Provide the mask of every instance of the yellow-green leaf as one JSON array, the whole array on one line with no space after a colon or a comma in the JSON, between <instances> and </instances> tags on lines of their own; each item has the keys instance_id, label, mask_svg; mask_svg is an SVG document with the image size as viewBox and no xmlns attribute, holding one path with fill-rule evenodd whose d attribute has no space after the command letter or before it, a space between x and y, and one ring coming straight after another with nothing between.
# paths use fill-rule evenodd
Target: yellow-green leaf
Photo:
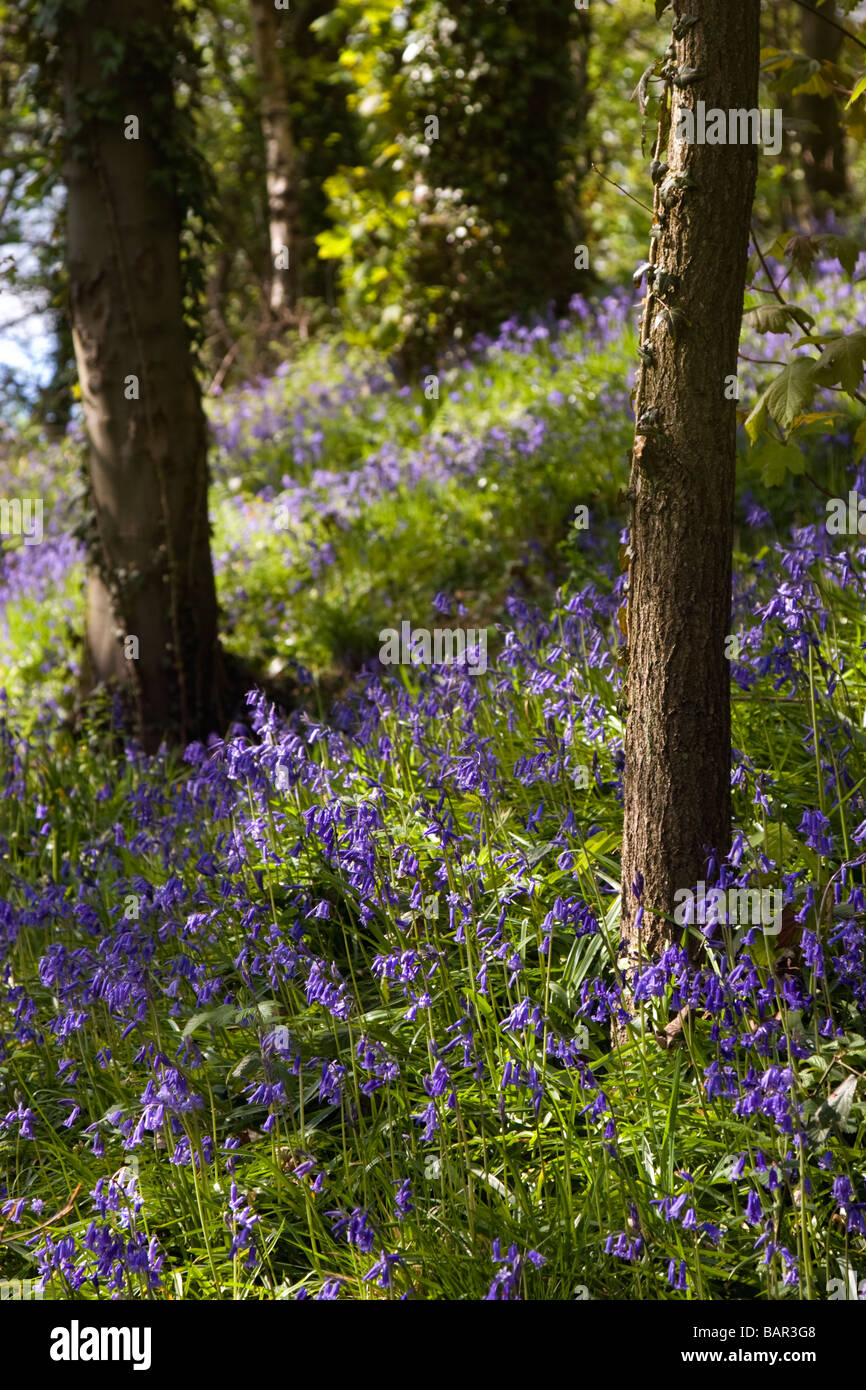
<instances>
[{"instance_id":1,"label":"yellow-green leaf","mask_svg":"<svg viewBox=\"0 0 866 1390\"><path fill-rule=\"evenodd\" d=\"M857 83L846 105L846 109L850 108L859 97L866 93L866 74L864 74Z\"/></svg>"}]
</instances>

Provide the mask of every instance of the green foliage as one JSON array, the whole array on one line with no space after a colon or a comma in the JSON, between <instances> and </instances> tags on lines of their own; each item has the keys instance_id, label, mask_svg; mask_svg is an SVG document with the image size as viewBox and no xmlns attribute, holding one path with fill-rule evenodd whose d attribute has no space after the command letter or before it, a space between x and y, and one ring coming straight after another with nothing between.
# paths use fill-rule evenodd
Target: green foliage
<instances>
[{"instance_id":1,"label":"green foliage","mask_svg":"<svg viewBox=\"0 0 866 1390\"><path fill-rule=\"evenodd\" d=\"M291 431L275 429L247 450L243 465L221 451L214 457L215 547L219 596L226 614L224 633L230 648L262 669L280 670L298 660L320 678L346 673L379 652L378 634L396 610L426 614L437 590L458 591L474 622L491 622L501 615L504 597L517 578L533 589L561 566L557 550L567 535L573 506L589 497L601 508L613 506L632 427L626 414L612 420L602 401L626 402L620 386L635 346L632 332L580 362L581 331L577 328L561 339L562 359L501 349L472 368L457 363L440 372L438 401L426 401L420 389L350 398L343 410L315 418L324 480L316 487L311 466L292 462ZM268 419L289 417L295 401L306 400L313 381L334 381L345 367L327 346L302 352L282 382L273 382L267 396ZM412 467L421 480L399 482L346 518L338 504L328 505L329 489L383 455L404 473ZM301 514L294 513L287 532L274 527L275 514L293 494L280 488L287 473L295 486L310 486ZM452 465L466 448L484 454L477 476ZM255 391L216 410L262 409ZM572 473L576 442L584 457L579 486ZM543 423L543 440L529 449L528 437Z\"/></svg>"},{"instance_id":2,"label":"green foliage","mask_svg":"<svg viewBox=\"0 0 866 1390\"><path fill-rule=\"evenodd\" d=\"M207 368L212 378L229 353L233 373L251 375L285 356L287 343L273 340L277 333L263 308L263 287L271 275L265 164L257 80L253 63L249 0L219 0L196 11L193 34L203 55L201 97L197 128L200 147L220 191L213 213L217 240L208 257ZM298 0L278 17L282 40L278 53L290 99L288 113L295 146L300 232L299 286L304 312L315 328L327 323L335 300L332 266L319 258L316 236L327 222L325 184L340 166L358 162L356 120L346 107L347 74L339 65L341 25L315 36L313 23L332 19L330 0Z\"/></svg>"},{"instance_id":3,"label":"green foliage","mask_svg":"<svg viewBox=\"0 0 866 1390\"><path fill-rule=\"evenodd\" d=\"M749 275L756 276L763 271L763 280L754 282L747 296L744 321L750 332L785 337L798 330L803 334L790 345L789 357L761 390L743 420L750 443L757 446L751 463L759 468L765 484L780 485L789 473L802 474L805 464L799 444L811 434L825 432L837 414L830 407L834 396L843 395L860 404L866 404L861 388L866 362L866 330L857 328L850 332L824 331L815 314L782 297L778 283L811 285L819 259L837 259L849 280L854 278L861 245L856 238L834 234L812 235L801 233L791 237L779 236L763 259L756 250L749 263ZM819 290L814 300L820 314L824 298ZM783 275L778 274L779 260L788 266Z\"/></svg>"},{"instance_id":4,"label":"green foliage","mask_svg":"<svg viewBox=\"0 0 866 1390\"><path fill-rule=\"evenodd\" d=\"M161 756L149 770L113 756L102 708L73 737L56 727L20 761L0 738L0 780L16 776L20 793L0 799L0 854L18 929L10 945L17 993L5 1003L7 1031L23 992L40 1017L57 1018L57 986L37 965L49 945L72 959L122 935L126 895L143 884L172 903L145 927L148 1015L132 1033L101 999L73 1034L78 1082L59 1076L49 1027L0 1059L0 1092L37 1114L36 1140L0 1132L0 1169L8 1198L44 1201L45 1211L8 1227L3 1277L34 1276L30 1227L63 1211L79 1182L79 1199L47 1231L86 1258L91 1192L123 1167L134 1189L100 1220L123 1238L146 1222L164 1257L162 1298L287 1299L341 1277L344 1298L483 1299L496 1271L490 1259L493 1238L541 1251L547 1264L524 1275L522 1297L572 1301L579 1283L592 1299L679 1298L664 1280L668 1260L687 1261L690 1292L712 1300L821 1298L843 1259L859 1265L864 1238L833 1219L832 1176L859 1171L866 1103L849 1078L866 1065L862 1020L834 985L832 1010L843 1036L819 1034L829 982L808 979L817 1001L807 1024L777 988L772 1011L788 1045L812 1143L836 1164L832 1175L807 1159L810 1188L786 1165L792 1138L764 1114L741 1114L708 1093L707 1069L726 1060L707 1017L692 1019L670 1049L657 1042L672 1013L670 991L648 1001L628 1047L611 1049L608 1023L589 1020L584 1054L616 1116L615 1152L578 1071L562 1069L530 1027L511 1033L500 1026L518 998L543 999L548 1031L573 1036L582 986L617 958L621 816L612 748L622 733L615 670L588 660L599 630L587 623L584 650L562 646L560 603L537 657L543 679L569 680L596 727L552 713L551 692L499 663L470 726L501 772L495 806L451 777L445 788L456 841L445 853L452 880L478 904L460 947L446 934L447 906L423 921L402 889L361 921L356 892L308 828L318 785L299 782L262 800L240 769L232 808L211 815L194 802L199 773ZM336 342L307 347L283 376L212 404L215 431L242 420L234 442L214 449L214 545L232 650L262 662L306 661L317 679L378 650L377 629L401 611L422 623L435 589L459 586L469 622L496 630L509 587L548 610L551 585L564 578L564 601L616 576L616 526L601 526L624 479L631 428L624 385L637 343L631 326L592 343L577 325L557 340L510 338L479 362L443 367L438 401L392 384L381 361ZM803 622L821 660L846 674L832 689L816 679L780 697L772 672L733 700L734 745L773 782L767 811L755 807L755 786L735 788L737 819L747 833L746 862L768 855L824 891L832 867L805 844L797 824L825 792L814 754L821 732L842 723L855 785L866 757L862 601L816 568L827 625L804 604ZM334 803L358 809L375 787L382 825L369 838L376 873L389 873L393 844L416 857L424 890L447 892L433 876L440 851L417 807L426 774L404 710L386 710L376 738L340 749L309 722L313 763L331 782ZM46 602L11 602L0 657L17 715L27 686L53 696L63 687L64 622L80 622L80 571L68 572ZM330 916L303 918L305 948L339 961L356 1006L342 1021L308 998L301 977L272 979L264 952L293 928L299 892L330 904ZM342 516L314 471L350 478L378 455L458 458L485 438L484 471L407 481ZM132 1170L120 1126L139 1117L155 1038L203 1103L144 1135ZM430 1102L431 1040L451 1039L463 999L472 1005L481 1076L449 1054L457 1111L437 1100L440 1130L425 1142L417 1117ZM328 1212L364 1208L402 1260L389 1291L364 1278L372 1261L334 1235ZM407 942L406 929L436 965L423 1018L406 1019L406 1002L372 962ZM22 448L9 482L43 487L51 514L69 492L79 452ZM541 786L521 782L517 766L551 746L551 728L563 730L575 760L598 763L600 784L580 789L564 770ZM749 1191L765 1200L777 1243L791 1249L804 1271L801 1288L782 1285L779 1258L765 1264L742 1212ZM253 1272L232 1247L227 1154L245 1205L255 1213L261 1262ZM820 435L798 425L796 451L844 496L849 448L832 460ZM575 893L592 909L600 931L584 938L543 922L557 899ZM358 1050L362 1033L400 1068L390 1087L365 1091ZM717 1224L725 1244L661 1219L658 1203L687 1192L700 1223ZM465 708L431 715L431 746L460 748L468 732ZM289 533L272 529L285 476L312 491ZM848 783L829 812L834 834L850 841L861 816ZM277 1024L288 1028L305 1065L303 1080L262 1042ZM529 1090L500 1084L507 1064L539 1070L546 1092L537 1114ZM509 952L478 986L478 941L497 928ZM607 1250L609 1236L639 1224L647 1254L629 1263ZM742 534L736 568L760 572L772 535ZM343 1104L320 1096L322 1064L345 1066ZM773 942L754 945L755 970L768 990L778 963ZM214 991L204 1003L177 962L189 950ZM232 876L245 901L222 896L227 843L244 846ZM594 535L577 534L567 521L576 502L591 503ZM804 503L777 491L773 503L779 531ZM397 1222L393 1194L409 1178L414 1210ZM765 624L764 651L785 638L783 615ZM762 441L744 463L762 457L773 485L775 446ZM334 559L316 574L306 557L329 541ZM280 1082L286 1101L277 1108L251 1092ZM135 1301L151 1296L133 1268L123 1293ZM819 324L839 285L808 301ZM32 908L36 890L52 896L47 926ZM256 807L255 842L240 833L248 801ZM251 914L264 963L257 969L244 910ZM784 1176L771 1193L756 1155ZM67 879L84 864L83 897L74 897ZM525 421L545 427L525 454ZM45 1297L70 1294L58 1270ZM180 1140L198 1163L170 1162ZM744 1177L732 1182L731 1159L746 1155ZM67 1129L72 1085L82 1110ZM378 734L396 751L390 763L380 759Z\"/></svg>"},{"instance_id":5,"label":"green foliage","mask_svg":"<svg viewBox=\"0 0 866 1390\"><path fill-rule=\"evenodd\" d=\"M381 347L399 346L407 364L432 364L440 347L451 339L493 329L512 312L543 311L551 300L562 303L579 284L572 265L578 226L568 159L574 157L586 96L581 74L583 21L554 0L531 6L520 0L494 7L477 0L454 5L440 0L423 0L401 7L342 0L335 14L348 25L340 61L354 84L349 104L362 124L362 164L336 173L326 184L336 228L319 236L320 255L339 262L346 315ZM313 26L328 34L333 19Z\"/></svg>"},{"instance_id":6,"label":"green foliage","mask_svg":"<svg viewBox=\"0 0 866 1390\"><path fill-rule=\"evenodd\" d=\"M79 118L75 126L68 118L64 104L63 56L72 41L72 27L84 8L83 0L27 0L21 10L0 7L0 38L5 48L5 59L18 81L12 125L18 113L25 118L27 134L36 144L21 149L20 139L13 141L11 160L0 165L30 176L15 201L22 214L32 210L34 202L58 189L65 155L92 160L91 130L108 122L122 129L131 91L170 87L174 98L168 109L160 111L158 103L152 103L152 119L141 137L151 142L156 152L155 182L169 198L177 222L186 322L194 349L199 349L205 335L204 308L207 257L215 237L212 215L216 189L198 141L197 118L200 98L199 55L188 24L196 9L188 0L179 0L166 13L167 24L139 19L123 34L109 28L95 30L91 39L103 80L96 88L81 86L74 92ZM59 198L52 209L56 241L63 247L63 204ZM59 359L57 374L61 381L68 370L69 339L60 338L67 360ZM55 266L49 276L61 300L65 295L65 284ZM45 257L40 268L44 279L47 267Z\"/></svg>"}]
</instances>

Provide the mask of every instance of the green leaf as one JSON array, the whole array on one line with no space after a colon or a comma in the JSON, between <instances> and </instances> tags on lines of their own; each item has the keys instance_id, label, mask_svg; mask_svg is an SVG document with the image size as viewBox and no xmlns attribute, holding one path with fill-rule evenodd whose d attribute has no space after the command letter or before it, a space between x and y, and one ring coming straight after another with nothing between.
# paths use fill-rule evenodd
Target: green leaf
<instances>
[{"instance_id":1,"label":"green leaf","mask_svg":"<svg viewBox=\"0 0 866 1390\"><path fill-rule=\"evenodd\" d=\"M816 363L810 359L800 358L788 365L771 384L767 392L767 409L784 430L790 429L796 419L811 401L814 392Z\"/></svg>"},{"instance_id":2,"label":"green leaf","mask_svg":"<svg viewBox=\"0 0 866 1390\"><path fill-rule=\"evenodd\" d=\"M812 265L818 254L818 248L814 239L806 233L798 233L791 237L787 242L784 249L784 254L791 262L792 268L802 274L807 280L811 271Z\"/></svg>"},{"instance_id":3,"label":"green leaf","mask_svg":"<svg viewBox=\"0 0 866 1390\"><path fill-rule=\"evenodd\" d=\"M352 250L352 239L348 233L334 231L329 229L316 235L315 239L319 249L318 254L320 259L326 260L331 259L341 259L350 254Z\"/></svg>"},{"instance_id":4,"label":"green leaf","mask_svg":"<svg viewBox=\"0 0 866 1390\"><path fill-rule=\"evenodd\" d=\"M785 333L790 331L795 324L808 333L814 325L814 318L804 310L796 306L784 305L776 303L763 305L755 309L748 309L744 312L751 315L750 324L758 333Z\"/></svg>"},{"instance_id":5,"label":"green leaf","mask_svg":"<svg viewBox=\"0 0 866 1390\"><path fill-rule=\"evenodd\" d=\"M841 335L830 341L825 348L817 365L817 378L821 385L829 385L840 384L850 395L858 390L863 377L864 363L866 359L866 330L858 330L851 334Z\"/></svg>"},{"instance_id":6,"label":"green leaf","mask_svg":"<svg viewBox=\"0 0 866 1390\"><path fill-rule=\"evenodd\" d=\"M857 1077L849 1074L834 1090L827 1099L827 1105L833 1113L837 1122L843 1130L847 1127L857 1087Z\"/></svg>"},{"instance_id":7,"label":"green leaf","mask_svg":"<svg viewBox=\"0 0 866 1390\"><path fill-rule=\"evenodd\" d=\"M235 1005L224 1004L194 1015L185 1025L182 1035L185 1038L189 1036L199 1027L203 1024L219 1028L237 1021L238 1010Z\"/></svg>"},{"instance_id":8,"label":"green leaf","mask_svg":"<svg viewBox=\"0 0 866 1390\"><path fill-rule=\"evenodd\" d=\"M859 80L852 92L851 96L846 104L846 109L850 108L866 91L866 73Z\"/></svg>"},{"instance_id":9,"label":"green leaf","mask_svg":"<svg viewBox=\"0 0 866 1390\"><path fill-rule=\"evenodd\" d=\"M788 473L800 474L804 471L805 461L802 453L794 444L786 443L772 437L762 442L754 461L760 464L762 480L766 486L778 486L784 481Z\"/></svg>"},{"instance_id":10,"label":"green leaf","mask_svg":"<svg viewBox=\"0 0 866 1390\"><path fill-rule=\"evenodd\" d=\"M665 1191L673 1191L677 1132L677 1109L679 1100L682 1053L676 1052L674 1075L671 1086L671 1097L662 1145L662 1162L664 1167Z\"/></svg>"},{"instance_id":11,"label":"green leaf","mask_svg":"<svg viewBox=\"0 0 866 1390\"><path fill-rule=\"evenodd\" d=\"M838 260L847 274L854 275L860 251L860 244L852 238L831 234L827 234L817 238L828 255Z\"/></svg>"},{"instance_id":12,"label":"green leaf","mask_svg":"<svg viewBox=\"0 0 866 1390\"><path fill-rule=\"evenodd\" d=\"M842 1135L857 1127L851 1120L851 1112L856 1093L857 1077L848 1075L834 1090L828 1098L817 1105L813 1102L807 1106L807 1113L814 1105L814 1117L811 1124L807 1126L807 1132L813 1143L825 1145L831 1134Z\"/></svg>"},{"instance_id":13,"label":"green leaf","mask_svg":"<svg viewBox=\"0 0 866 1390\"><path fill-rule=\"evenodd\" d=\"M791 95L815 95L825 98L832 96L833 88L822 74L820 70L816 70L804 81L791 88Z\"/></svg>"},{"instance_id":14,"label":"green leaf","mask_svg":"<svg viewBox=\"0 0 866 1390\"><path fill-rule=\"evenodd\" d=\"M787 365L774 379L758 401L744 424L753 444L766 428L766 420L768 413L787 432L811 400L815 388L818 363L811 359L799 358Z\"/></svg>"}]
</instances>

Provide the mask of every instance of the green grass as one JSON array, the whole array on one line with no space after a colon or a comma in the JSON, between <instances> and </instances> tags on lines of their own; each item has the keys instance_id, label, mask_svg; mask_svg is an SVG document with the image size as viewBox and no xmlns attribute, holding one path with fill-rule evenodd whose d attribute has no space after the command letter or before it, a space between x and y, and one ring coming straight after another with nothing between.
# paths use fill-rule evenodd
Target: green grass
<instances>
[{"instance_id":1,"label":"green grass","mask_svg":"<svg viewBox=\"0 0 866 1390\"><path fill-rule=\"evenodd\" d=\"M742 770L734 808L756 884L790 875L799 902L808 885L833 914L805 922L832 955L831 933L850 929L850 979L823 977L799 955L806 1008L781 990L781 961L770 937L749 950L758 990L776 986L769 1004L729 984L728 1017L696 1004L672 1048L656 1039L680 1006L669 977L642 1003L627 1042L617 1047L592 991L617 979L621 810L616 788L622 731L615 606L604 598L619 574L616 495L624 479L630 425L622 401L632 336L586 357L500 351L474 370L443 372L437 410L418 392L362 392L328 415L308 400L306 420L215 459L214 543L231 647L261 665L300 660L317 678L377 654L379 629L405 617L429 627L434 593L459 589L466 624L490 623L494 668L459 691L453 674L400 670L357 708L379 708L375 724L329 728L301 716L289 743L267 725L210 780L176 757L117 760L99 707L76 732L35 716L22 688L46 664L44 691L64 693L62 624L78 620L75 570L47 599L10 605L4 650L15 719L0 726L0 927L6 943L5 999L0 1003L0 1235L4 1278L33 1278L40 1255L53 1272L45 1297L289 1298L342 1280L342 1298L483 1299L497 1273L494 1240L524 1256L510 1291L526 1298L792 1300L826 1298L841 1270L866 1272L866 1241L832 1187L846 1175L861 1200L866 1042L854 988L863 973L864 913L845 896L862 884L862 868L840 870L857 853L866 773L863 594L805 556L789 612L758 624L757 611L789 583L770 531L738 530L737 570L757 588L738 606L734 630L754 631L754 656L790 653L794 685L767 671L747 693L733 686L734 742ZM447 458L446 474L392 487L336 521L315 488L288 533L271 528L284 473L312 483L313 469L356 470L387 445L400 463L419 448ZM728 1067L741 1094L794 1051L789 1103L800 1105L811 1140L802 1154L767 1110L737 1112L708 1069ZM300 409L337 349L312 350L271 392ZM815 439L813 464L842 489L850 454ZM308 987L314 963L337 971L346 1011ZM778 536L805 506L791 483L773 495ZM555 916L559 900L579 900L598 928L585 936ZM333 1214L363 1209L376 1235L349 1243ZM831 849L813 849L800 825L817 808L828 815ZM321 426L322 458L295 465L291 452ZM480 471L451 466L493 428ZM369 1276L382 1250L399 1257L388 1288ZM738 950L731 935L705 968L723 975ZM506 613L506 590L515 583L536 616ZM568 609L591 582L601 593L579 620ZM258 1255L252 1268L232 1240L248 1225ZM308 549L330 541L333 559L314 575ZM589 535L569 529L576 504L591 506ZM545 422L534 448L521 453L525 419ZM503 1027L523 1000L539 1021ZM148 1111L171 1067L165 1114ZM515 621L525 653L493 631ZM400 1217L394 1195L408 1180L413 1207ZM337 1091L321 1084L322 1066L343 1068ZM679 1215L666 1222L658 1204L684 1196ZM684 1268L686 1288L670 1287L669 1262ZM574 769L594 764L599 776L581 787ZM762 1225L747 1220L748 1199L761 1202ZM817 644L792 650L792 628ZM437 1062L451 1073L439 1095Z\"/></svg>"}]
</instances>

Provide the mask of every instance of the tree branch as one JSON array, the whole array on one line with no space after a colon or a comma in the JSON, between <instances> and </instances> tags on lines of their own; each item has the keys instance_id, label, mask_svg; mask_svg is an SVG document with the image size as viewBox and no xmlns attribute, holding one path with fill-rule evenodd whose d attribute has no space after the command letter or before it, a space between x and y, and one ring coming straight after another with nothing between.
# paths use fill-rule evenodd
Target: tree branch
<instances>
[{"instance_id":1,"label":"tree branch","mask_svg":"<svg viewBox=\"0 0 866 1390\"><path fill-rule=\"evenodd\" d=\"M835 19L807 2L807 0L793 0L799 7L823 20L827 24L837 30L857 44L862 48L866 49L866 42L847 29Z\"/></svg>"},{"instance_id":2,"label":"tree branch","mask_svg":"<svg viewBox=\"0 0 866 1390\"><path fill-rule=\"evenodd\" d=\"M595 163L591 163L591 168L604 180L616 188L625 196L629 198L652 215L654 217L654 209L635 197L619 184L611 179L601 171Z\"/></svg>"}]
</instances>

